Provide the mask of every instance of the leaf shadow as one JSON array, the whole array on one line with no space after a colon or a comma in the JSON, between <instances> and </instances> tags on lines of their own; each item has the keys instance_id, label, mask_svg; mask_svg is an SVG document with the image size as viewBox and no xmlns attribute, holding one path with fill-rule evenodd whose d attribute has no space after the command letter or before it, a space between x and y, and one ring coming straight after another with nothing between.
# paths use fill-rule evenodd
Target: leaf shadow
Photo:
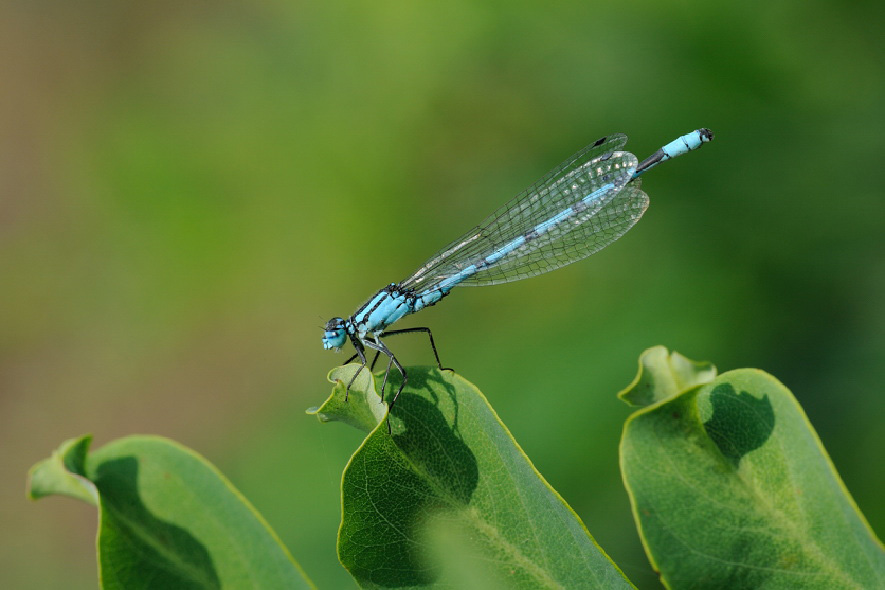
<instances>
[{"instance_id":1,"label":"leaf shadow","mask_svg":"<svg viewBox=\"0 0 885 590\"><path fill-rule=\"evenodd\" d=\"M745 391L737 392L730 383L722 383L714 388L709 396L713 411L711 417L703 424L707 434L733 466L737 467L741 459L749 452L761 447L770 437L775 425L774 411L768 395L758 398Z\"/></svg>"},{"instance_id":2,"label":"leaf shadow","mask_svg":"<svg viewBox=\"0 0 885 590\"><path fill-rule=\"evenodd\" d=\"M146 507L141 497L138 484L139 466L136 457L125 457L105 462L98 467L94 482L100 493L102 512L100 551L103 570L121 571L127 576L126 571L137 572L147 587L168 589L181 588L221 588L221 583L208 550L186 529L156 517ZM106 571L102 574L106 581L111 578Z\"/></svg>"},{"instance_id":3,"label":"leaf shadow","mask_svg":"<svg viewBox=\"0 0 885 590\"><path fill-rule=\"evenodd\" d=\"M353 476L353 488L345 480L344 513L364 513L364 519L353 518L343 523L339 538L346 539L346 545L338 546L342 562L357 579L367 579L381 587L422 586L432 584L440 574L438 568L428 560L426 543L423 536L428 519L448 511L462 509L469 504L479 481L478 463L474 453L464 441L457 426L459 404L456 389L436 371L413 368L409 373L408 388L401 393L393 411L396 426L392 435L388 435L385 428L380 428L368 439L348 470L346 480ZM441 386L447 393L446 399L441 399L437 393Z\"/></svg>"}]
</instances>

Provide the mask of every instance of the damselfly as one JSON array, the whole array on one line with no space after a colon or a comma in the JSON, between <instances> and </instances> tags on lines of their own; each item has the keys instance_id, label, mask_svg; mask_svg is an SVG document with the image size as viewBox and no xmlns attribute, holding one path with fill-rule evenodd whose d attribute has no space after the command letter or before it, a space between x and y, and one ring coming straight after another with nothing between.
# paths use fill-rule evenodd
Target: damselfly
<instances>
[{"instance_id":1,"label":"damselfly","mask_svg":"<svg viewBox=\"0 0 885 590\"><path fill-rule=\"evenodd\" d=\"M640 176L658 164L696 149L713 139L713 132L702 127L663 146L640 164L633 154L622 150L628 138L623 133L603 137L574 155L519 195L494 212L480 224L439 251L406 280L385 286L347 318L335 317L326 323L323 344L325 349L340 349L349 338L357 353L346 362L359 358L361 365L348 384L347 392L367 362L365 349L377 351L372 366L381 353L389 358L381 390L382 399L392 364L402 375L400 386L389 405L391 410L407 382L407 372L380 337L407 333L424 332L428 335L437 365L443 370L430 328L424 327L390 330L386 329L403 317L440 302L455 286L485 286L525 279L573 263L602 249L626 233L641 218L649 203L649 198L640 188Z\"/></svg>"}]
</instances>

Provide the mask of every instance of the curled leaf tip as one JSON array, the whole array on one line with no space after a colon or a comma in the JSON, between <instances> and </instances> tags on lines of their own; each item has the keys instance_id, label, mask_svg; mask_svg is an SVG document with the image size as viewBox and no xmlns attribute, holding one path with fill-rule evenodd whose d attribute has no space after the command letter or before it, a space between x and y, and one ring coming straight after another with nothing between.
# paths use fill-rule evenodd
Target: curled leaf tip
<instances>
[{"instance_id":1,"label":"curled leaf tip","mask_svg":"<svg viewBox=\"0 0 885 590\"><path fill-rule=\"evenodd\" d=\"M78 438L65 441L51 456L32 467L29 474L28 497L33 500L52 495L64 495L79 499L95 506L98 501L98 494L94 484L85 477L87 456L92 439L91 435L85 435Z\"/></svg>"},{"instance_id":2,"label":"curled leaf tip","mask_svg":"<svg viewBox=\"0 0 885 590\"><path fill-rule=\"evenodd\" d=\"M665 346L659 345L648 349L641 354L639 360L639 368L636 376L627 388L618 393L618 397L626 403L635 406L647 406L672 397L686 390L712 381L717 373L715 365L705 361L694 361L674 351L670 352Z\"/></svg>"},{"instance_id":3,"label":"curled leaf tip","mask_svg":"<svg viewBox=\"0 0 885 590\"><path fill-rule=\"evenodd\" d=\"M331 393L325 402L318 408L311 408L307 413L316 415L322 423L335 421L344 422L370 433L386 417L387 407L377 392L374 376L368 368L361 369L359 364L349 364L332 369L328 376L329 382L334 384ZM349 392L346 384L350 384Z\"/></svg>"}]
</instances>

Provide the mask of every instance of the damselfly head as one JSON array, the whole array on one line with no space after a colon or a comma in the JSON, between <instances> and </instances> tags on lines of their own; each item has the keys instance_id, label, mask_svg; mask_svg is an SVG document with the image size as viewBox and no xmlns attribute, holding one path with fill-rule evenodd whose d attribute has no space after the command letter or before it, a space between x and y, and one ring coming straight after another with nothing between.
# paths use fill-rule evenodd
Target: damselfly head
<instances>
[{"instance_id":1,"label":"damselfly head","mask_svg":"<svg viewBox=\"0 0 885 590\"><path fill-rule=\"evenodd\" d=\"M346 342L346 335L345 320L339 317L335 317L327 322L324 331L323 342L323 346L325 350L334 349L339 350Z\"/></svg>"}]
</instances>

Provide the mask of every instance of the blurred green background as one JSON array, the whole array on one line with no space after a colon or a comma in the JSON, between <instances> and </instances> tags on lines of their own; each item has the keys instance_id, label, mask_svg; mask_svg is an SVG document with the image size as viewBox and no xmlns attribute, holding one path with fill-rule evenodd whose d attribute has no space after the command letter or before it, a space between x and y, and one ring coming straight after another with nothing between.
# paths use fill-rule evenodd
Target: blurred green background
<instances>
[{"instance_id":1,"label":"blurred green background","mask_svg":"<svg viewBox=\"0 0 885 590\"><path fill-rule=\"evenodd\" d=\"M698 153L659 168L644 180L653 204L635 230L590 260L532 280L485 289L464 289L403 325L432 325L444 361L480 387L539 469L581 516L600 544L640 588L660 588L641 550L618 471L617 444L628 409L614 395L632 379L640 351L658 343L727 369L755 366L776 375L796 394L873 529L885 525L882 384L885 379L885 240L882 3L807 1L744 2L362 2L145 2L4 0L0 22L0 463L0 588L95 588L95 509L63 498L29 504L23 495L27 468L69 437L92 431L98 445L130 433L158 433L188 444L217 464L262 512L320 588L354 587L335 557L340 471L362 436L344 425L322 425L303 411L327 397L326 372L346 357L321 350L321 324L332 315L348 315L380 286L406 277L426 258L585 144L614 131L626 132L640 159L682 133L708 125L718 138ZM432 358L423 339L404 337L394 348L407 364L428 364Z\"/></svg>"}]
</instances>

